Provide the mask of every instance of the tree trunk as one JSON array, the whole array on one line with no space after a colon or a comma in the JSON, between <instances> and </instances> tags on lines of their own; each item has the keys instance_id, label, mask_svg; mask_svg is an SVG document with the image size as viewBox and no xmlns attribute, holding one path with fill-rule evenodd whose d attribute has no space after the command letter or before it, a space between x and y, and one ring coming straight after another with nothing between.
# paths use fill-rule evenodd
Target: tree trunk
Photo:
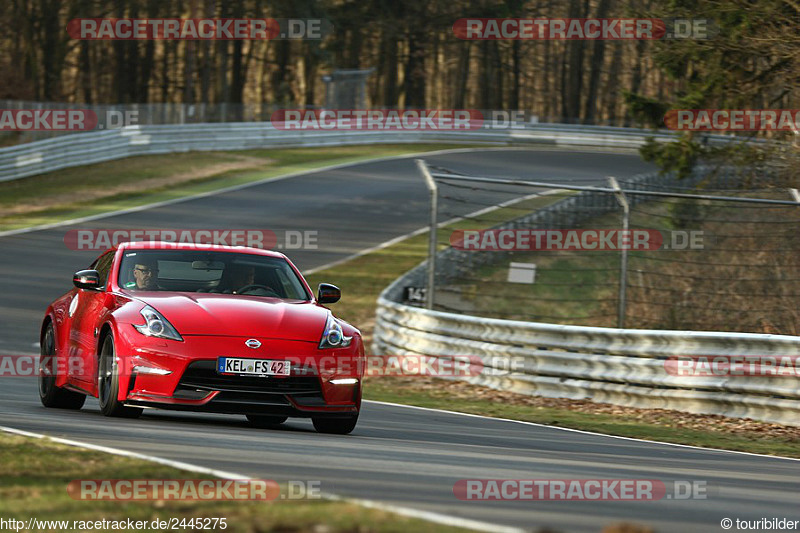
<instances>
[{"instance_id":1,"label":"tree trunk","mask_svg":"<svg viewBox=\"0 0 800 533\"><path fill-rule=\"evenodd\" d=\"M606 40L598 39L593 42L592 58L590 64L589 84L587 92L584 115L584 122L588 124L594 123L597 106L597 102L601 71L603 70L604 64L605 46ZM600 0L598 5L596 18L607 18L610 7L611 0Z\"/></svg>"},{"instance_id":2,"label":"tree trunk","mask_svg":"<svg viewBox=\"0 0 800 533\"><path fill-rule=\"evenodd\" d=\"M200 67L200 102L206 105L211 102L210 97L211 83L210 79L211 73L212 54L211 41L203 40L201 47L202 57ZM204 13L206 17L214 18L216 10L214 0L205 0Z\"/></svg>"},{"instance_id":3,"label":"tree trunk","mask_svg":"<svg viewBox=\"0 0 800 533\"><path fill-rule=\"evenodd\" d=\"M456 110L465 108L466 95L469 77L470 55L472 42L468 41L463 41L460 45L459 55L453 99L453 106Z\"/></svg>"},{"instance_id":4,"label":"tree trunk","mask_svg":"<svg viewBox=\"0 0 800 533\"><path fill-rule=\"evenodd\" d=\"M318 62L319 44L313 41L308 40L303 42L304 53L303 56L303 73L305 82L304 101L305 107L314 106Z\"/></svg>"},{"instance_id":5,"label":"tree trunk","mask_svg":"<svg viewBox=\"0 0 800 533\"><path fill-rule=\"evenodd\" d=\"M126 41L115 40L113 42L115 69L114 83L115 91L115 99L117 103L127 103L127 98L129 81L128 76L126 52ZM124 0L114 0L115 16L119 18L125 18L125 4Z\"/></svg>"},{"instance_id":6,"label":"tree trunk","mask_svg":"<svg viewBox=\"0 0 800 533\"><path fill-rule=\"evenodd\" d=\"M128 64L126 65L128 82L127 91L127 102L138 103L144 100L142 85L146 77L142 75L142 65L140 59L139 51L140 45L139 41L133 40L125 43L127 49L126 53ZM139 3L135 0L130 0L128 16L135 19L140 17L139 12ZM151 39L148 43L154 43Z\"/></svg>"},{"instance_id":7,"label":"tree trunk","mask_svg":"<svg viewBox=\"0 0 800 533\"><path fill-rule=\"evenodd\" d=\"M521 60L520 53L520 42L516 40L512 42L511 50L512 66L512 85L510 95L510 108L516 110L520 109L521 72L521 68L520 64Z\"/></svg>"},{"instance_id":8,"label":"tree trunk","mask_svg":"<svg viewBox=\"0 0 800 533\"><path fill-rule=\"evenodd\" d=\"M491 67L491 62L489 49L491 41L480 41L480 63L478 84L479 108L483 110L491 109L490 94L494 89L492 86L490 73Z\"/></svg>"},{"instance_id":9,"label":"tree trunk","mask_svg":"<svg viewBox=\"0 0 800 533\"><path fill-rule=\"evenodd\" d=\"M426 46L423 40L423 33L413 30L408 33L408 57L406 65L404 77L405 95L405 108L424 108L426 100L426 84L425 61Z\"/></svg>"},{"instance_id":10,"label":"tree trunk","mask_svg":"<svg viewBox=\"0 0 800 533\"><path fill-rule=\"evenodd\" d=\"M382 103L384 107L397 107L399 98L398 83L398 35L395 27L386 30L384 36L384 44L386 48L386 53L384 58L385 70L386 71L385 78Z\"/></svg>"},{"instance_id":11,"label":"tree trunk","mask_svg":"<svg viewBox=\"0 0 800 533\"><path fill-rule=\"evenodd\" d=\"M480 108L484 110L503 109L503 84L501 62L497 41L482 41L481 46L482 50L481 59L480 80L479 82Z\"/></svg>"},{"instance_id":12,"label":"tree trunk","mask_svg":"<svg viewBox=\"0 0 800 533\"><path fill-rule=\"evenodd\" d=\"M359 69L361 64L361 59L364 31L360 28L356 27L349 32L349 42L345 68L355 69Z\"/></svg>"},{"instance_id":13,"label":"tree trunk","mask_svg":"<svg viewBox=\"0 0 800 533\"><path fill-rule=\"evenodd\" d=\"M620 74L619 70L622 60L623 46L621 42L613 42L614 52L612 58L611 65L604 91L602 96L604 104L606 119L610 125L616 125L617 117L617 106L619 95L618 91Z\"/></svg>"},{"instance_id":14,"label":"tree trunk","mask_svg":"<svg viewBox=\"0 0 800 533\"><path fill-rule=\"evenodd\" d=\"M80 89L83 102L89 104L93 103L91 77L91 62L89 46L89 41L83 40L80 44L79 66L80 74Z\"/></svg>"},{"instance_id":15,"label":"tree trunk","mask_svg":"<svg viewBox=\"0 0 800 533\"><path fill-rule=\"evenodd\" d=\"M547 117L553 117L557 112L557 106L555 90L555 83L556 73L553 67L552 52L554 46L548 39L544 43L544 52L543 67L542 71L544 75L539 77L540 89L539 94L541 98L543 106L543 112L546 121L550 121Z\"/></svg>"},{"instance_id":16,"label":"tree trunk","mask_svg":"<svg viewBox=\"0 0 800 533\"><path fill-rule=\"evenodd\" d=\"M243 40L237 38L233 43L231 82L231 95L230 102L234 105L228 120L241 121L243 116L242 109L244 85L246 78L246 66L243 62ZM243 3L239 2L234 4L233 17L239 19L244 17Z\"/></svg>"},{"instance_id":17,"label":"tree trunk","mask_svg":"<svg viewBox=\"0 0 800 533\"><path fill-rule=\"evenodd\" d=\"M61 78L66 50L63 38L64 33L59 16L60 1L56 0L41 0L42 42L42 59L44 80L43 89L43 96L46 101L61 100Z\"/></svg>"},{"instance_id":18,"label":"tree trunk","mask_svg":"<svg viewBox=\"0 0 800 533\"><path fill-rule=\"evenodd\" d=\"M228 68L229 46L229 41L225 40L219 40L216 44L218 61L217 68L216 98L215 99L216 103L227 103L230 98L230 89L228 79ZM220 1L220 18L230 18L229 3L224 0Z\"/></svg>"},{"instance_id":19,"label":"tree trunk","mask_svg":"<svg viewBox=\"0 0 800 533\"><path fill-rule=\"evenodd\" d=\"M582 91L583 71L584 41L574 40L568 43L568 54L569 58L568 62L567 79L565 85L563 110L565 119L569 122L578 122L580 118L580 107ZM580 0L570 0L569 11L569 18L582 18L583 14Z\"/></svg>"},{"instance_id":20,"label":"tree trunk","mask_svg":"<svg viewBox=\"0 0 800 533\"><path fill-rule=\"evenodd\" d=\"M631 81L629 91L632 94L637 94L639 93L642 81L642 65L643 57L647 41L643 40L639 40L636 44L635 48L636 52L633 62ZM625 126L630 125L631 121L630 115L626 109L625 116Z\"/></svg>"},{"instance_id":21,"label":"tree trunk","mask_svg":"<svg viewBox=\"0 0 800 533\"><path fill-rule=\"evenodd\" d=\"M197 42L192 40L186 40L185 45L184 91L183 102L186 104L195 104L195 99L194 84ZM197 0L189 0L189 8L190 16L194 17L197 12Z\"/></svg>"},{"instance_id":22,"label":"tree trunk","mask_svg":"<svg viewBox=\"0 0 800 533\"><path fill-rule=\"evenodd\" d=\"M491 104L491 109L505 109L505 90L504 69L498 42L496 41L491 41L492 45L490 48L492 53L493 64L492 66L495 82L495 89L490 100Z\"/></svg>"},{"instance_id":23,"label":"tree trunk","mask_svg":"<svg viewBox=\"0 0 800 533\"><path fill-rule=\"evenodd\" d=\"M273 100L279 105L285 106L290 104L291 98L291 92L289 84L289 66L291 58L291 54L290 41L286 40L276 42L276 56L277 70L273 73L271 87L273 94Z\"/></svg>"}]
</instances>

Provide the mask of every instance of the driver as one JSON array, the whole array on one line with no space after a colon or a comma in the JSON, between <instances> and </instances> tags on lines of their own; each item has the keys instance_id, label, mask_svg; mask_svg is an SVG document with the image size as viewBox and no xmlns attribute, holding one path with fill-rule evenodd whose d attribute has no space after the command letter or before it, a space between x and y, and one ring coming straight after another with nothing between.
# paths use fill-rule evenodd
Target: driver
<instances>
[{"instance_id":1,"label":"driver","mask_svg":"<svg viewBox=\"0 0 800 533\"><path fill-rule=\"evenodd\" d=\"M255 267L243 265L244 266L236 266L232 273L230 280L230 287L235 295L242 288L254 284L255 278Z\"/></svg>"},{"instance_id":2,"label":"driver","mask_svg":"<svg viewBox=\"0 0 800 533\"><path fill-rule=\"evenodd\" d=\"M278 293L271 286L255 283L256 273L256 267L248 265L231 265L228 270L226 283L227 289L223 291L224 293L241 294L245 294L260 296L278 296Z\"/></svg>"},{"instance_id":3,"label":"driver","mask_svg":"<svg viewBox=\"0 0 800 533\"><path fill-rule=\"evenodd\" d=\"M131 288L142 290L158 290L159 288L157 281L159 269L158 268L158 264L156 260L147 258L136 259L133 270L133 275L135 282L135 286Z\"/></svg>"}]
</instances>

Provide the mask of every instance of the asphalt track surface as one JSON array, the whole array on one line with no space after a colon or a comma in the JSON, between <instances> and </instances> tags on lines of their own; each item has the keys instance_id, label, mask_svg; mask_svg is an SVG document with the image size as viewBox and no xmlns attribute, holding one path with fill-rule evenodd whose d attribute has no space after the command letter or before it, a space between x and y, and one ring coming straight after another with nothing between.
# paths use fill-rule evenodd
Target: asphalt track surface
<instances>
[{"instance_id":1,"label":"asphalt track surface","mask_svg":"<svg viewBox=\"0 0 800 533\"><path fill-rule=\"evenodd\" d=\"M48 410L39 405L34 378L4 377L0 379L0 425L119 448L265 479L288 480L319 480L325 492L531 530L547 527L560 531L598 531L608 524L623 521L644 523L661 531L719 531L722 518L757 520L763 518L800 519L800 461L673 446L594 435L520 423L366 402L357 428L349 437L316 434L308 420L292 419L277 430L250 429L242 417L147 410L140 420L105 419L93 399L79 412ZM88 265L97 253L70 251L63 243L64 232L77 228L262 228L318 231L319 249L287 252L302 271L317 267L425 226L428 214L428 193L410 158L320 172L92 222L0 238L0 354L34 353L41 316L48 302L69 289L72 272ZM453 484L462 479L641 479L662 481L671 493L674 480L699 482L707 487L707 499L664 499L648 502L570 501L459 501L453 494ZM432 163L468 173L576 183L601 183L606 175L624 178L650 169L632 155L536 150L499 150L427 156ZM346 289L339 307L347 304Z\"/></svg>"}]
</instances>

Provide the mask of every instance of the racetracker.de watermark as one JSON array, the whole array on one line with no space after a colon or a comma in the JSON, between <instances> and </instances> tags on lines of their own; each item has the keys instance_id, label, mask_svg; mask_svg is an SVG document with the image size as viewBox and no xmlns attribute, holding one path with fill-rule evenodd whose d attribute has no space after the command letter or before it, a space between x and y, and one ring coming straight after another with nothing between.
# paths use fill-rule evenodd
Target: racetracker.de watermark
<instances>
[{"instance_id":1,"label":"racetracker.de watermark","mask_svg":"<svg viewBox=\"0 0 800 533\"><path fill-rule=\"evenodd\" d=\"M667 482L660 480L634 479L462 479L455 483L453 489L454 496L460 500L488 500L492 501L505 500L557 501L641 501L707 499L707 482L700 480L678 480Z\"/></svg>"},{"instance_id":2,"label":"racetracker.de watermark","mask_svg":"<svg viewBox=\"0 0 800 533\"><path fill-rule=\"evenodd\" d=\"M646 251L653 250L693 250L704 249L704 232L699 230L689 231L678 230L666 231L647 229L622 230L618 229L517 229L489 229L487 230L454 230L450 237L450 245L458 250L473 251L599 251L632 250Z\"/></svg>"},{"instance_id":3,"label":"racetracker.de watermark","mask_svg":"<svg viewBox=\"0 0 800 533\"><path fill-rule=\"evenodd\" d=\"M468 355L391 354L347 355L340 354L327 356L282 356L278 358L267 356L256 358L252 356L241 358L230 357L225 359L239 361L230 373L267 375L263 365L247 364L262 360L284 362L289 372L273 376L276 380L292 376L320 376L326 379L333 377L428 377L455 378L474 377L482 374L503 375L523 371L526 366L525 357L495 357ZM59 356L51 355L0 355L0 377L35 377L41 375L84 375L90 370L97 370L93 363L99 355L87 353L82 356L76 354ZM138 354L131 353L129 357L119 357L117 371L120 376L129 376L142 373L153 375L172 375L172 370ZM197 357L217 360L216 355L198 353ZM229 373L224 365L218 369L221 374Z\"/></svg>"},{"instance_id":4,"label":"racetracker.de watermark","mask_svg":"<svg viewBox=\"0 0 800 533\"><path fill-rule=\"evenodd\" d=\"M645 18L463 18L457 20L453 26L454 35L459 39L470 40L650 40L673 39L708 39L718 33L715 24L710 19L683 19L677 18L667 19Z\"/></svg>"},{"instance_id":5,"label":"racetracker.de watermark","mask_svg":"<svg viewBox=\"0 0 800 533\"><path fill-rule=\"evenodd\" d=\"M0 355L0 377L34 377L40 375L40 361L42 364L42 368L46 370L45 374L50 375L59 375L78 374L83 368L83 363L80 359L74 358L67 358L52 356L43 356L33 355Z\"/></svg>"},{"instance_id":6,"label":"racetracker.de watermark","mask_svg":"<svg viewBox=\"0 0 800 533\"><path fill-rule=\"evenodd\" d=\"M86 229L84 230L69 230L64 237L64 243L70 250L81 251L103 251L125 242L152 243L154 248L160 248L164 243L177 245L184 244L193 244L213 246L244 246L253 248L287 250L311 250L318 249L318 232L314 230L288 230L276 231L265 229L160 229L156 230L142 229Z\"/></svg>"},{"instance_id":7,"label":"racetracker.de watermark","mask_svg":"<svg viewBox=\"0 0 800 533\"><path fill-rule=\"evenodd\" d=\"M275 379L281 379L291 376L319 376L326 380L347 377L425 377L460 378L476 376L488 372L508 372L516 368L522 368L523 360L515 361L503 360L466 355L444 355L440 356L419 354L399 355L384 354L378 355L354 356L344 355L326 356L286 356L279 359L289 367L286 375L276 375ZM263 372L263 366L257 366L252 358L238 360L242 363L236 368L231 368L232 372L224 365L217 369L221 373L247 373L258 375Z\"/></svg>"},{"instance_id":8,"label":"racetracker.de watermark","mask_svg":"<svg viewBox=\"0 0 800 533\"><path fill-rule=\"evenodd\" d=\"M800 132L800 110L792 109L679 109L667 111L663 121L670 130L685 131L785 131Z\"/></svg>"},{"instance_id":9,"label":"racetracker.de watermark","mask_svg":"<svg viewBox=\"0 0 800 533\"><path fill-rule=\"evenodd\" d=\"M412 130L439 131L463 131L480 129L484 124L483 114L479 110L459 109L410 109L404 110L364 109L311 110L297 109L282 109L274 112L271 117L271 123L278 130L334 130L357 131L361 130L396 131Z\"/></svg>"},{"instance_id":10,"label":"racetracker.de watermark","mask_svg":"<svg viewBox=\"0 0 800 533\"><path fill-rule=\"evenodd\" d=\"M0 113L0 131L86 131L94 129L98 123L97 114L91 110L69 109L23 109L19 110L3 109Z\"/></svg>"},{"instance_id":11,"label":"racetracker.de watermark","mask_svg":"<svg viewBox=\"0 0 800 533\"><path fill-rule=\"evenodd\" d=\"M108 110L100 114L93 110L81 109L52 109L0 109L0 131L52 131L57 132L80 131L88 131L98 129L117 129L138 124L138 111L126 111Z\"/></svg>"},{"instance_id":12,"label":"racetracker.de watermark","mask_svg":"<svg viewBox=\"0 0 800 533\"><path fill-rule=\"evenodd\" d=\"M671 356L664 363L665 371L671 375L683 377L787 377L800 378L800 356L744 355L700 355L698 356Z\"/></svg>"},{"instance_id":13,"label":"racetracker.de watermark","mask_svg":"<svg viewBox=\"0 0 800 533\"><path fill-rule=\"evenodd\" d=\"M248 479L244 480L205 479L81 479L71 481L67 486L67 492L73 500L108 501L257 501L316 499L321 499L320 480L308 481L292 480L286 483L284 490L275 480Z\"/></svg>"},{"instance_id":14,"label":"racetracker.de watermark","mask_svg":"<svg viewBox=\"0 0 800 533\"><path fill-rule=\"evenodd\" d=\"M320 40L333 33L333 24L325 19L227 18L177 18L155 19L113 18L75 18L67 24L67 33L72 39L85 40L265 40L288 39Z\"/></svg>"}]
</instances>

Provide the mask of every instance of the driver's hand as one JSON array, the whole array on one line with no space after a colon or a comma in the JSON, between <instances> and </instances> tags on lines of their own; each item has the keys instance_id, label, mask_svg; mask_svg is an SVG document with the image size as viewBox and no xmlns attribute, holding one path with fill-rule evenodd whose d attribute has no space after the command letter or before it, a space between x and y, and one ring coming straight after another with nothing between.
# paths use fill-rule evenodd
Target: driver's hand
<instances>
[{"instance_id":1,"label":"driver's hand","mask_svg":"<svg viewBox=\"0 0 800 533\"><path fill-rule=\"evenodd\" d=\"M268 296L273 295L278 296L278 293L272 287L264 285L253 284L251 285L247 285L234 292L238 294L243 294L242 289L247 289L245 293L248 294L252 294L258 296ZM251 287L248 290L247 287Z\"/></svg>"}]
</instances>

